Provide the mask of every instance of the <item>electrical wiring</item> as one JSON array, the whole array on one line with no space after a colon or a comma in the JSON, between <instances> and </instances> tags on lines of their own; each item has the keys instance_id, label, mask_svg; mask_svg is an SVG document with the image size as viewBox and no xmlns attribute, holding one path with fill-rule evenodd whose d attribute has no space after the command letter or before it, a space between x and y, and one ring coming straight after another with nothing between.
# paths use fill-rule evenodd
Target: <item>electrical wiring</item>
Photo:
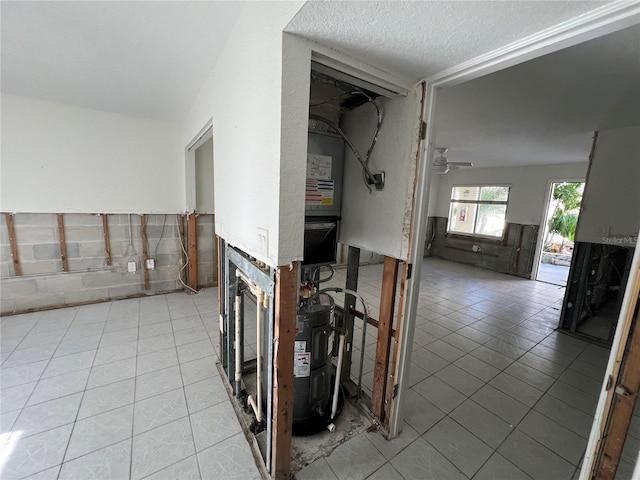
<instances>
[{"instance_id":1,"label":"electrical wiring","mask_svg":"<svg viewBox=\"0 0 640 480\"><path fill-rule=\"evenodd\" d=\"M372 190L371 185L377 183L369 168L369 161L376 144L382 124L383 118L382 113L379 107L372 97L362 90L357 89L349 94L362 94L372 106L373 105L376 111L376 127L369 147L364 157L337 124L321 116L310 114L310 118L324 123L334 129L345 141L363 167L362 173L364 183L371 194ZM336 99L334 98L322 103L326 103ZM309 106L317 106L318 104ZM340 95L338 98L344 95Z\"/></svg>"},{"instance_id":2,"label":"electrical wiring","mask_svg":"<svg viewBox=\"0 0 640 480\"><path fill-rule=\"evenodd\" d=\"M334 101L345 96L352 94L353 93L346 92L339 95L333 97L321 102L308 105L311 107L315 107L323 105Z\"/></svg>"},{"instance_id":3,"label":"electrical wiring","mask_svg":"<svg viewBox=\"0 0 640 480\"><path fill-rule=\"evenodd\" d=\"M163 237L166 225L167 216L165 213L164 216L163 225L161 231L160 236L155 246L154 252L152 258L156 258L159 245Z\"/></svg>"},{"instance_id":4,"label":"electrical wiring","mask_svg":"<svg viewBox=\"0 0 640 480\"><path fill-rule=\"evenodd\" d=\"M335 269L330 265L323 265L316 267L313 271L311 277L311 281L314 283L324 283L329 281L334 277L335 273ZM317 278L319 273L322 268L326 268L330 270L330 274L328 277L324 278Z\"/></svg>"},{"instance_id":5,"label":"electrical wiring","mask_svg":"<svg viewBox=\"0 0 640 480\"><path fill-rule=\"evenodd\" d=\"M369 191L372 192L370 184L375 184L375 178L369 169L364 159L359 151L337 124L321 116L311 114L308 118L324 123L332 128L344 139L346 144L352 151L362 166L364 175L366 175L365 184Z\"/></svg>"},{"instance_id":6,"label":"electrical wiring","mask_svg":"<svg viewBox=\"0 0 640 480\"><path fill-rule=\"evenodd\" d=\"M181 284L187 289L198 295L199 291L192 288L184 283L182 279L182 275L183 271L187 268L189 261L189 257L187 252L184 246L183 237L180 232L180 228L178 228L178 233L179 241L182 251L185 255L186 261L182 267L179 272L178 279Z\"/></svg>"}]
</instances>

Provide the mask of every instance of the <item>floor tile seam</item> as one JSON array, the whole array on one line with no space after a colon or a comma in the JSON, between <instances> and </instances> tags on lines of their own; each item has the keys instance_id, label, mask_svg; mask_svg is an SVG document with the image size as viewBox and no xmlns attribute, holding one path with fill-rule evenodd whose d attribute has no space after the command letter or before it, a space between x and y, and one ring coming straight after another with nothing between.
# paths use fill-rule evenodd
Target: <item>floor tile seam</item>
<instances>
[{"instance_id":1,"label":"floor tile seam","mask_svg":"<svg viewBox=\"0 0 640 480\"><path fill-rule=\"evenodd\" d=\"M60 344L54 351L49 359L48 358L47 364L38 378L34 387L25 401L20 413L14 422L13 426L18 420L24 410L28 405L35 391L40 383L43 379L44 372L46 371L54 357L56 351ZM73 322L79 311L79 309L75 309L72 321ZM85 382L84 387L85 390L88 380L88 375ZM71 327L71 323L67 328L66 332ZM35 361L30 363L36 363ZM77 391L73 393L78 393ZM52 400L54 399L49 399ZM39 402L42 403L44 402Z\"/></svg>"},{"instance_id":2,"label":"floor tile seam","mask_svg":"<svg viewBox=\"0 0 640 480\"><path fill-rule=\"evenodd\" d=\"M586 390L582 387L577 386L570 383L566 381L559 377L556 381L561 382L569 386L578 390L585 395L592 397L599 398L599 394L600 390L598 390L598 394L594 395L590 389L586 389ZM588 379L599 383L599 389L602 385L602 382L598 382L597 380L586 377ZM567 369L562 375L563 375L571 369ZM578 371L577 373L581 375ZM603 379L604 381L604 376Z\"/></svg>"},{"instance_id":3,"label":"floor tile seam","mask_svg":"<svg viewBox=\"0 0 640 480\"><path fill-rule=\"evenodd\" d=\"M136 352L134 364L133 389L133 404L132 411L131 434L131 444L130 448L129 469L129 479L133 478L133 469L134 447L135 428L136 420L135 410L137 391L137 373L139 352L140 330L140 326L138 321L138 332L136 344Z\"/></svg>"},{"instance_id":4,"label":"floor tile seam","mask_svg":"<svg viewBox=\"0 0 640 480\"><path fill-rule=\"evenodd\" d=\"M87 377L75 417L74 419L72 428L67 441L60 468L58 472L58 479L62 471L62 467L65 462L65 458L68 452L69 446L75 430L75 428L79 420L78 419L80 412L87 390L90 374L93 369L97 355L97 348L96 350L91 363L91 367L89 369L89 374Z\"/></svg>"},{"instance_id":5,"label":"floor tile seam","mask_svg":"<svg viewBox=\"0 0 640 480\"><path fill-rule=\"evenodd\" d=\"M22 339L14 348L11 353L13 353L13 351L17 350L20 345L33 330L36 326L38 322L38 320L36 320L36 322L31 326L26 334L25 333ZM13 338L11 337L5 337L8 338Z\"/></svg>"},{"instance_id":6,"label":"floor tile seam","mask_svg":"<svg viewBox=\"0 0 640 480\"><path fill-rule=\"evenodd\" d=\"M524 435L532 441L536 443L541 447L563 460L574 468L578 468L582 459L584 455L584 450L577 464L575 464L570 460L566 458L556 451L545 445L522 430L518 428L522 421L518 422L518 426L514 426L513 432L517 430L520 434ZM587 445L585 441L585 452ZM508 439L511 435L512 431L507 438Z\"/></svg>"},{"instance_id":7,"label":"floor tile seam","mask_svg":"<svg viewBox=\"0 0 640 480\"><path fill-rule=\"evenodd\" d=\"M424 440L429 446L435 450L456 470L465 478L470 478L451 460L442 452L434 445L429 442L425 437L429 431L430 431L439 424L443 422L446 418L450 418L451 420L456 421L454 419L449 417L449 414L445 413L445 415L433 425L425 432L417 438ZM475 435L471 434L476 438Z\"/></svg>"},{"instance_id":8,"label":"floor tile seam","mask_svg":"<svg viewBox=\"0 0 640 480\"><path fill-rule=\"evenodd\" d=\"M486 443L486 442L457 421L457 420L450 415L455 409L448 413L439 421L431 427L423 434L418 438L422 438L428 443L452 464L454 463L442 452L434 445L429 442L424 436L432 429L446 418L448 418L455 423L469 434L475 439L479 441L492 452L489 456L475 472L470 476L468 476L463 472L454 464L455 467L465 476L470 479L474 477L497 451L497 449ZM475 404L491 413L490 411L483 406L470 399ZM510 431L505 439L512 433ZM515 430L514 426L511 431Z\"/></svg>"},{"instance_id":9,"label":"floor tile seam","mask_svg":"<svg viewBox=\"0 0 640 480\"><path fill-rule=\"evenodd\" d=\"M131 437L127 437L116 441L100 447L72 458L66 459L67 452L68 448L68 444L64 454L63 459L61 465L63 466L66 464L77 460L100 451L131 439ZM132 458L132 451L131 456ZM69 442L70 445L70 439ZM71 435L70 438L71 440Z\"/></svg>"},{"instance_id":10,"label":"floor tile seam","mask_svg":"<svg viewBox=\"0 0 640 480\"><path fill-rule=\"evenodd\" d=\"M495 450L497 452L504 443L511 435L522 423L527 416L533 411L539 414L544 416L554 423L574 433L577 433L572 430L559 423L553 419L545 415L541 412L535 409L545 395L549 394L549 391L553 384L544 391L543 395L539 397L537 401L530 407L524 405L529 409L526 413L517 423L513 425L513 429ZM569 463L569 464L573 465L571 462L552 450L536 440L521 430L518 431L543 447ZM580 434L579 437L584 438ZM558 399L556 400L563 401ZM566 404L570 406L572 405Z\"/></svg>"},{"instance_id":11,"label":"floor tile seam","mask_svg":"<svg viewBox=\"0 0 640 480\"><path fill-rule=\"evenodd\" d=\"M196 459L196 463L200 477L202 479L202 474L195 437L193 426L191 418L191 413L189 408L189 404L185 388L185 384L180 361L178 353L178 348L175 344L176 340L175 336L176 332L173 328L173 323L172 326L172 331L174 339L174 346L176 357L178 360L178 369L180 376L182 392L185 403L186 412L189 424L189 431L191 432L191 436L193 444L194 454ZM184 458L180 460L181 462Z\"/></svg>"},{"instance_id":12,"label":"floor tile seam","mask_svg":"<svg viewBox=\"0 0 640 480\"><path fill-rule=\"evenodd\" d=\"M562 402L570 406L576 410L586 415L591 417L595 414L595 410L591 412L587 412L579 408L574 405L570 404L562 398L558 397L558 396L551 392L547 393L557 400ZM596 400L598 400L598 397L592 397ZM554 383L550 388L553 387Z\"/></svg>"}]
</instances>

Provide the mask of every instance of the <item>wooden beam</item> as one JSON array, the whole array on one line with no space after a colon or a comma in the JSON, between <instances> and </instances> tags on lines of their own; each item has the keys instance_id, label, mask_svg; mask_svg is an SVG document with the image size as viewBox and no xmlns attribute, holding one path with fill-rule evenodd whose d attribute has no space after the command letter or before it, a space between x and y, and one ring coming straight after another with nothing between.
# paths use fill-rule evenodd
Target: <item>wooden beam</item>
<instances>
[{"instance_id":1,"label":"wooden beam","mask_svg":"<svg viewBox=\"0 0 640 480\"><path fill-rule=\"evenodd\" d=\"M373 326L373 327L378 328L379 324L378 320L370 316L367 316L367 324ZM364 313L352 308L350 312L353 316L360 319L364 319ZM396 333L396 329L392 329L391 332L391 337L395 337Z\"/></svg>"},{"instance_id":2,"label":"wooden beam","mask_svg":"<svg viewBox=\"0 0 640 480\"><path fill-rule=\"evenodd\" d=\"M387 389L386 396L387 398L385 418L385 424L388 431L390 427L391 413L396 396L396 385L397 379L395 373L399 359L400 347L400 343L403 339L404 335L400 334L396 334L394 338L394 352L390 368L391 373L389 379L389 383L392 388ZM409 263L405 262L403 267L398 305L398 311L396 317L396 332L402 332L403 328L405 305L405 296L407 292L407 282L409 278Z\"/></svg>"},{"instance_id":3,"label":"wooden beam","mask_svg":"<svg viewBox=\"0 0 640 480\"><path fill-rule=\"evenodd\" d=\"M372 413L382 421L385 415L386 391L388 377L393 320L398 272L399 260L391 257L385 257L384 263L380 302L380 306L374 375L372 397Z\"/></svg>"},{"instance_id":4,"label":"wooden beam","mask_svg":"<svg viewBox=\"0 0 640 480\"><path fill-rule=\"evenodd\" d=\"M602 455L598 467L596 476L597 480L614 480L620 460L640 389L640 346L640 331L638 310L636 307L632 333L628 341L624 363L621 368L620 379L616 387L605 436L602 447Z\"/></svg>"},{"instance_id":5,"label":"wooden beam","mask_svg":"<svg viewBox=\"0 0 640 480\"><path fill-rule=\"evenodd\" d=\"M13 219L13 214L5 213L5 216L10 244L11 251L11 255L14 268L14 276L21 276L22 272L20 263L19 258L18 246Z\"/></svg>"},{"instance_id":6,"label":"wooden beam","mask_svg":"<svg viewBox=\"0 0 640 480\"><path fill-rule=\"evenodd\" d=\"M59 236L60 250L61 254L62 268L63 272L67 272L69 271L67 254L65 234L64 227L64 219L63 214L59 213L57 216L58 230Z\"/></svg>"},{"instance_id":7,"label":"wooden beam","mask_svg":"<svg viewBox=\"0 0 640 480\"><path fill-rule=\"evenodd\" d=\"M112 266L112 261L110 244L110 240L108 224L108 214L102 214L101 217L102 217L103 231L104 243L106 263L108 266Z\"/></svg>"},{"instance_id":8,"label":"wooden beam","mask_svg":"<svg viewBox=\"0 0 640 480\"><path fill-rule=\"evenodd\" d=\"M274 351L273 380L273 423L271 476L277 480L282 480L291 478L291 446L293 415L294 346L297 320L297 308L299 293L299 262L293 262L291 267L284 266L277 269L276 280L275 300Z\"/></svg>"},{"instance_id":9,"label":"wooden beam","mask_svg":"<svg viewBox=\"0 0 640 480\"><path fill-rule=\"evenodd\" d=\"M187 260L185 253L186 249L186 244L184 224L184 216L179 214L177 216L177 223L179 236L179 240L181 244L181 256L182 260L181 264L184 268ZM185 269L181 268L180 273L180 280L184 283L186 283Z\"/></svg>"},{"instance_id":10,"label":"wooden beam","mask_svg":"<svg viewBox=\"0 0 640 480\"><path fill-rule=\"evenodd\" d=\"M143 253L143 263L142 267L144 274L144 280L145 290L150 290L150 284L149 271L147 267L147 261L149 257L148 246L148 240L146 232L146 217L143 213L140 216L140 223L141 237Z\"/></svg>"},{"instance_id":11,"label":"wooden beam","mask_svg":"<svg viewBox=\"0 0 640 480\"><path fill-rule=\"evenodd\" d=\"M187 215L187 231L188 253L188 285L192 290L197 290L198 283L197 278L198 274L197 251L197 225L196 214L193 212Z\"/></svg>"}]
</instances>

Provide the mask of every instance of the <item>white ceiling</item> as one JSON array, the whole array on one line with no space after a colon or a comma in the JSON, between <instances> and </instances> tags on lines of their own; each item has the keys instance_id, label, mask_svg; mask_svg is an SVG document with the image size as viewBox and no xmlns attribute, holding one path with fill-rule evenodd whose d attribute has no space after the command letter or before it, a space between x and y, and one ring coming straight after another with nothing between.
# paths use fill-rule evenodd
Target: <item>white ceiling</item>
<instances>
[{"instance_id":1,"label":"white ceiling","mask_svg":"<svg viewBox=\"0 0 640 480\"><path fill-rule=\"evenodd\" d=\"M475 166L530 165L561 163L586 162L591 148L593 131L619 128L640 124L640 26L635 26L525 63L439 92L437 103L436 145L449 147L447 158L451 161L471 161Z\"/></svg>"},{"instance_id":2,"label":"white ceiling","mask_svg":"<svg viewBox=\"0 0 640 480\"><path fill-rule=\"evenodd\" d=\"M10 93L132 115L176 122L183 120L210 72L244 2L198 1L15 2L2 0L2 92ZM637 112L638 89L631 83L638 80L639 43L636 31L570 49L443 91L439 103L437 145L450 146L449 160L471 161L480 166L553 163L587 160L591 130L639 123ZM602 6L603 2L573 1L435 1L327 2L307 1L286 30L339 50L359 60L415 82L450 67Z\"/></svg>"},{"instance_id":3,"label":"white ceiling","mask_svg":"<svg viewBox=\"0 0 640 480\"><path fill-rule=\"evenodd\" d=\"M477 167L583 162L588 160L593 131L640 124L640 28L635 28L602 38L442 91L437 100L436 146L449 146L449 161L470 161ZM602 6L606 2L554 1L503 1L333 2L311 1L306 3L286 29L291 32L329 46L407 80L415 82L493 50Z\"/></svg>"},{"instance_id":4,"label":"white ceiling","mask_svg":"<svg viewBox=\"0 0 640 480\"><path fill-rule=\"evenodd\" d=\"M69 1L43 2L2 0L1 5L2 59L2 92L15 94L129 115L176 122L183 120L211 71L242 6L242 2L206 1L142 1Z\"/></svg>"},{"instance_id":5,"label":"white ceiling","mask_svg":"<svg viewBox=\"0 0 640 480\"><path fill-rule=\"evenodd\" d=\"M366 63L415 83L436 73L602 6L607 2L585 1L538 1L454 1L448 0L418 1L314 1L306 2L286 30L343 52Z\"/></svg>"}]
</instances>

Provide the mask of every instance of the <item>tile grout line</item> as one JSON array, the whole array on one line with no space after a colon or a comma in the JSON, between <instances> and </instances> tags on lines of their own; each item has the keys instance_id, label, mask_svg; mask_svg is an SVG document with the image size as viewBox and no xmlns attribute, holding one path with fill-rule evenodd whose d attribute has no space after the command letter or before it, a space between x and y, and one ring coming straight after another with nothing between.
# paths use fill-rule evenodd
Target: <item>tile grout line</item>
<instances>
[{"instance_id":1,"label":"tile grout line","mask_svg":"<svg viewBox=\"0 0 640 480\"><path fill-rule=\"evenodd\" d=\"M178 354L177 345L175 347L176 352L176 356L178 360L178 365L182 387L182 391L185 402L185 406L187 411L187 417L189 422L189 426L194 447L194 454L198 471L200 478L202 478L200 463L198 455L198 451L194 432L191 417L191 413L189 407L189 403L187 398L182 370L182 363ZM174 345L175 343L175 335L176 331L173 329L173 323L171 323L173 336L174 336ZM186 459L181 459L178 461L182 461ZM199 316L201 323L202 320Z\"/></svg>"},{"instance_id":2,"label":"tile grout line","mask_svg":"<svg viewBox=\"0 0 640 480\"><path fill-rule=\"evenodd\" d=\"M78 407L67 442L64 453L61 458L60 469L58 470L58 474L56 478L59 479L62 472L63 467L65 463L65 458L68 452L69 447L73 436L82 404L87 389L86 389L94 362L97 355L97 347L96 352L92 361L92 364L89 370L85 384ZM109 302L109 312L111 308L111 302ZM78 309L75 316L79 313L80 309ZM72 321L69 328L73 325L73 319ZM100 339L98 346L102 338L102 333ZM108 311L107 316L108 318ZM105 324L106 326L106 319ZM103 331L104 333L104 326Z\"/></svg>"}]
</instances>

